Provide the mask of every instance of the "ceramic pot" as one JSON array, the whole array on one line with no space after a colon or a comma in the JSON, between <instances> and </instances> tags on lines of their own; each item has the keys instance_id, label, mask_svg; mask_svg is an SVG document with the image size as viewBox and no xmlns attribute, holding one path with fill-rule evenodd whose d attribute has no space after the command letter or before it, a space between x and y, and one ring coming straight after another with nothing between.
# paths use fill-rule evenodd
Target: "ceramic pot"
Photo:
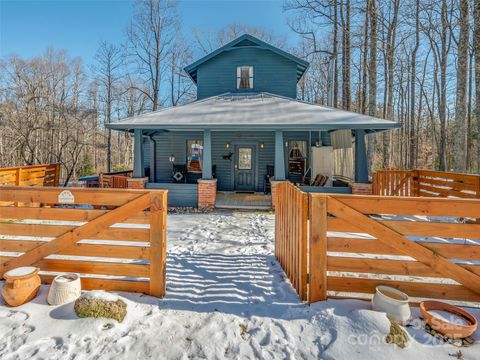
<instances>
[{"instance_id":1,"label":"ceramic pot","mask_svg":"<svg viewBox=\"0 0 480 360\"><path fill-rule=\"evenodd\" d=\"M420 303L420 310L423 317L430 327L439 333L453 339L458 339L465 338L472 335L477 328L478 324L476 318L466 311L458 307L445 303L437 301L425 301ZM431 313L430 311L440 311L452 314L451 321L446 321L449 319L444 319ZM464 324L456 323L454 322L456 317L464 321Z\"/></svg>"},{"instance_id":2,"label":"ceramic pot","mask_svg":"<svg viewBox=\"0 0 480 360\"><path fill-rule=\"evenodd\" d=\"M59 305L74 301L81 295L81 286L80 275L73 273L68 274L60 275L54 278L50 287L48 295L47 300L50 305Z\"/></svg>"},{"instance_id":3,"label":"ceramic pot","mask_svg":"<svg viewBox=\"0 0 480 360\"><path fill-rule=\"evenodd\" d=\"M406 324L411 315L410 307L408 302L409 298L406 294L394 288L381 285L376 287L376 292L372 300L372 310L385 312L390 320L396 321L402 324Z\"/></svg>"},{"instance_id":4,"label":"ceramic pot","mask_svg":"<svg viewBox=\"0 0 480 360\"><path fill-rule=\"evenodd\" d=\"M42 281L38 275L40 269L35 267L20 267L9 271L4 274L5 283L2 289L2 295L8 305L15 307L30 301L36 297Z\"/></svg>"}]
</instances>

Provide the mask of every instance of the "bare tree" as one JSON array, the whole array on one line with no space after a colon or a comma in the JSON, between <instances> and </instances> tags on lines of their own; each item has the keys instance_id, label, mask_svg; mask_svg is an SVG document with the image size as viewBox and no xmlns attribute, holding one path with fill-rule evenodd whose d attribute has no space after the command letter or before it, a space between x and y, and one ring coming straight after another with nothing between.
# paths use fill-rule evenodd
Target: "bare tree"
<instances>
[{"instance_id":1,"label":"bare tree","mask_svg":"<svg viewBox=\"0 0 480 360\"><path fill-rule=\"evenodd\" d=\"M177 8L177 4L175 0L136 0L135 7L135 13L127 32L128 38L128 49L138 66L139 71L148 85L148 92L141 88L136 89L144 92L151 102L151 110L156 111L163 103L160 98L160 89L162 82L162 76L167 66L166 61L172 48L173 43L175 39L175 34L179 28L178 18L176 12Z\"/></svg>"},{"instance_id":2,"label":"bare tree","mask_svg":"<svg viewBox=\"0 0 480 360\"><path fill-rule=\"evenodd\" d=\"M104 124L106 125L112 122L112 115L115 99L118 95L119 90L118 86L122 76L121 70L123 65L123 60L124 56L120 47L103 41L100 44L95 57L96 63L91 67L100 86L100 95L102 100L104 113ZM112 163L111 154L112 131L109 127L107 130L107 171L110 172Z\"/></svg>"},{"instance_id":3,"label":"bare tree","mask_svg":"<svg viewBox=\"0 0 480 360\"><path fill-rule=\"evenodd\" d=\"M456 98L455 117L455 135L453 136L454 144L454 170L463 172L466 171L466 145L467 141L466 124L467 100L467 92L468 60L470 33L470 17L469 4L470 0L460 0L460 31L458 45L457 76Z\"/></svg>"}]
</instances>

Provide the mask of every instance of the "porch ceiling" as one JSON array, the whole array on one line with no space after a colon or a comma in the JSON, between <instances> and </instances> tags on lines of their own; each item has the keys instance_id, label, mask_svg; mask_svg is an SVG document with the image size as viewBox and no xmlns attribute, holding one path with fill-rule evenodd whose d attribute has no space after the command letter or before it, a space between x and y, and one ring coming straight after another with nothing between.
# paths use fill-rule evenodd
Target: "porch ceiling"
<instances>
[{"instance_id":1,"label":"porch ceiling","mask_svg":"<svg viewBox=\"0 0 480 360\"><path fill-rule=\"evenodd\" d=\"M112 129L123 130L143 129L150 130L243 130L247 128L251 130L329 130L348 128L353 129L363 129L369 131L380 131L400 127L399 123L352 112L312 104L268 93L238 95L226 94L212 97L180 106L168 108L126 119L106 125Z\"/></svg>"}]
</instances>

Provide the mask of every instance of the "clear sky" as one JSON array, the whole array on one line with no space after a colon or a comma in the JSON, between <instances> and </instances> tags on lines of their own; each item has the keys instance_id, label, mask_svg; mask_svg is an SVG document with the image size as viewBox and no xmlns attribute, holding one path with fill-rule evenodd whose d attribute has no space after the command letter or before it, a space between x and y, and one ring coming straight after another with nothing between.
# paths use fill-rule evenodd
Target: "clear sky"
<instances>
[{"instance_id":1,"label":"clear sky","mask_svg":"<svg viewBox=\"0 0 480 360\"><path fill-rule=\"evenodd\" d=\"M99 42L105 40L119 44L124 38L125 30L132 14L132 0L29 0L0 0L0 58L14 53L26 58L41 54L50 46L56 49L67 49L70 56L81 56L85 62L91 61ZM179 14L182 19L185 35L188 36L189 30L193 28L215 31L231 23L243 23L254 26L260 26L272 30L279 35L286 35L289 42L296 37L287 26L287 15L282 11L283 0L182 0L179 6Z\"/></svg>"}]
</instances>

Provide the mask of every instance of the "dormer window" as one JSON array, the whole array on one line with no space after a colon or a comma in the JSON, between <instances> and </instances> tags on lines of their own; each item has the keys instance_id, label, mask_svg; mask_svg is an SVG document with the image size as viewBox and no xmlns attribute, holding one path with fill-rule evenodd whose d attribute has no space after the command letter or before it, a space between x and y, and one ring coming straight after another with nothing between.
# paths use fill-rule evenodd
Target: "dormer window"
<instances>
[{"instance_id":1,"label":"dormer window","mask_svg":"<svg viewBox=\"0 0 480 360\"><path fill-rule=\"evenodd\" d=\"M238 66L237 69L237 89L253 89L253 66Z\"/></svg>"}]
</instances>

